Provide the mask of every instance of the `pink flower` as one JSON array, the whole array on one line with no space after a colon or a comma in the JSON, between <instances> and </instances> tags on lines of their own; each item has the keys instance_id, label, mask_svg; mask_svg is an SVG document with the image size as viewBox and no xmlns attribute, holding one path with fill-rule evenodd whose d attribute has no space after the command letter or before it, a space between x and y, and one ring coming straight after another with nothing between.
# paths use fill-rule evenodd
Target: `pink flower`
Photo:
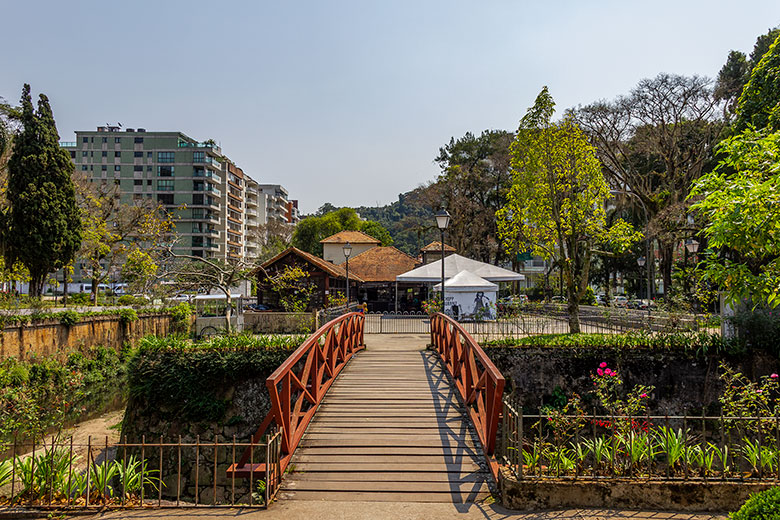
<instances>
[{"instance_id":1,"label":"pink flower","mask_svg":"<svg viewBox=\"0 0 780 520\"><path fill-rule=\"evenodd\" d=\"M600 368L598 368L597 371L596 371L599 376L603 376L604 375L604 371Z\"/></svg>"},{"instance_id":2,"label":"pink flower","mask_svg":"<svg viewBox=\"0 0 780 520\"><path fill-rule=\"evenodd\" d=\"M604 370L604 374L608 376L611 376L613 373L611 369L607 368L608 369Z\"/></svg>"},{"instance_id":3,"label":"pink flower","mask_svg":"<svg viewBox=\"0 0 780 520\"><path fill-rule=\"evenodd\" d=\"M772 373L770 376L770 378L775 379L779 378L777 373Z\"/></svg>"},{"instance_id":4,"label":"pink flower","mask_svg":"<svg viewBox=\"0 0 780 520\"><path fill-rule=\"evenodd\" d=\"M599 367L603 369L607 367L607 363L605 362L601 362L603 363L600 363Z\"/></svg>"},{"instance_id":5,"label":"pink flower","mask_svg":"<svg viewBox=\"0 0 780 520\"><path fill-rule=\"evenodd\" d=\"M757 395L758 394L762 394L763 393L762 390L756 390Z\"/></svg>"},{"instance_id":6,"label":"pink flower","mask_svg":"<svg viewBox=\"0 0 780 520\"><path fill-rule=\"evenodd\" d=\"M646 398L649 396L645 393L643 393L639 396L642 398Z\"/></svg>"}]
</instances>

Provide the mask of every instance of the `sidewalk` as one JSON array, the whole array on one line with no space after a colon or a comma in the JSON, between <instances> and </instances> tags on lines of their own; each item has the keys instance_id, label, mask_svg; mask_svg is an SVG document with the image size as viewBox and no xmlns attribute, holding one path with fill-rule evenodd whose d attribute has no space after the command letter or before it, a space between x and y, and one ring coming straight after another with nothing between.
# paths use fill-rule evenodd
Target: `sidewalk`
<instances>
[{"instance_id":1,"label":"sidewalk","mask_svg":"<svg viewBox=\"0 0 780 520\"><path fill-rule=\"evenodd\" d=\"M121 511L99 514L87 518L104 520L133 519L196 519L201 520L222 519L254 520L259 519L310 520L324 520L328 519L351 520L376 519L387 520L437 520L441 519L524 520L726 520L726 514L711 514L675 513L651 511L599 510L572 510L533 512L525 513L508 510L496 504L454 504L432 503L362 502L286 501L272 504L269 510L229 509L216 510L207 508L170 510Z\"/></svg>"}]
</instances>

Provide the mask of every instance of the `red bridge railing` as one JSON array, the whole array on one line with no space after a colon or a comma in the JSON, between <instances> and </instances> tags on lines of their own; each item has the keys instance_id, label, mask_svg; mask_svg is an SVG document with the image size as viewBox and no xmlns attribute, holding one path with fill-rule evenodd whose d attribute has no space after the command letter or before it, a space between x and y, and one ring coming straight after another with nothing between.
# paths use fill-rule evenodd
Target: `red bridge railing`
<instances>
[{"instance_id":1,"label":"red bridge railing","mask_svg":"<svg viewBox=\"0 0 780 520\"><path fill-rule=\"evenodd\" d=\"M313 334L280 366L267 378L266 383L270 396L271 410L251 439L256 444L273 424L277 426L281 434L280 475L284 472L307 427L329 387L353 355L365 347L363 335L364 317L361 313L353 312L341 316L325 324ZM266 463L253 463L251 451L246 450L239 461L227 469L228 474L238 477L261 476L266 473Z\"/></svg>"},{"instance_id":2,"label":"red bridge railing","mask_svg":"<svg viewBox=\"0 0 780 520\"><path fill-rule=\"evenodd\" d=\"M505 382L504 377L473 338L463 328L458 322L440 312L431 318L431 341L438 352L446 369L452 377L472 420L494 476L497 477L498 465L494 456L499 418L502 408L502 398Z\"/></svg>"}]
</instances>

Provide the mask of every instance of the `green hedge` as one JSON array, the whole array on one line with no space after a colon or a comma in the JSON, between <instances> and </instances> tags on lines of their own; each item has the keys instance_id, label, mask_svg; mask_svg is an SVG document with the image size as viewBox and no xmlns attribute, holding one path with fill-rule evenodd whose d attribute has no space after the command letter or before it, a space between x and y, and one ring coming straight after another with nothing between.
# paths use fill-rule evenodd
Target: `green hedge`
<instances>
[{"instance_id":1,"label":"green hedge","mask_svg":"<svg viewBox=\"0 0 780 520\"><path fill-rule=\"evenodd\" d=\"M144 313L169 314L176 316L182 313L182 305L173 307L161 308L132 309L122 308L94 311L77 312L73 310L69 310L57 312L36 312L29 314L0 315L0 332L6 326L10 325L29 324L43 321L52 320L58 321L62 324L70 326L91 317L114 316L118 316L123 323L129 323L138 319L138 312ZM189 310L189 305L184 304Z\"/></svg>"},{"instance_id":2,"label":"green hedge","mask_svg":"<svg viewBox=\"0 0 780 520\"><path fill-rule=\"evenodd\" d=\"M148 337L141 340L138 348L128 363L128 389L130 395L142 409L151 410L166 417L195 422L221 421L230 403L229 399L223 397L227 387L237 381L268 377L306 338L302 336L263 336L233 335L192 342L180 336Z\"/></svg>"},{"instance_id":3,"label":"green hedge","mask_svg":"<svg viewBox=\"0 0 780 520\"><path fill-rule=\"evenodd\" d=\"M730 520L780 520L780 487L774 487L759 493L753 494L740 509L736 512L729 514Z\"/></svg>"},{"instance_id":4,"label":"green hedge","mask_svg":"<svg viewBox=\"0 0 780 520\"><path fill-rule=\"evenodd\" d=\"M485 347L552 348L586 348L590 349L607 348L679 350L688 351L696 355L717 354L738 354L744 351L744 346L738 341L726 342L718 335L702 332L666 334L651 334L640 332L632 332L624 334L594 334L590 333L537 335L519 338L504 338L482 342L481 345Z\"/></svg>"}]
</instances>

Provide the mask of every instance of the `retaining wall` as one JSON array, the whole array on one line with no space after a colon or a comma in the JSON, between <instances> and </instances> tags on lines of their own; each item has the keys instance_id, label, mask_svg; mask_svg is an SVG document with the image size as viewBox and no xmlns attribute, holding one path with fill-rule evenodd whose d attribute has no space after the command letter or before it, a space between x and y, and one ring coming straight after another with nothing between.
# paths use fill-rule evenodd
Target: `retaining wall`
<instances>
[{"instance_id":1,"label":"retaining wall","mask_svg":"<svg viewBox=\"0 0 780 520\"><path fill-rule=\"evenodd\" d=\"M56 320L48 320L27 324L6 325L0 333L0 360L12 356L26 361L33 357L48 357L64 359L69 353L100 345L118 350L127 342L131 343L146 335L166 335L171 332L172 322L170 315L161 313L138 313L138 320L125 323L117 316L113 315L88 317L74 325L65 325Z\"/></svg>"}]
</instances>

